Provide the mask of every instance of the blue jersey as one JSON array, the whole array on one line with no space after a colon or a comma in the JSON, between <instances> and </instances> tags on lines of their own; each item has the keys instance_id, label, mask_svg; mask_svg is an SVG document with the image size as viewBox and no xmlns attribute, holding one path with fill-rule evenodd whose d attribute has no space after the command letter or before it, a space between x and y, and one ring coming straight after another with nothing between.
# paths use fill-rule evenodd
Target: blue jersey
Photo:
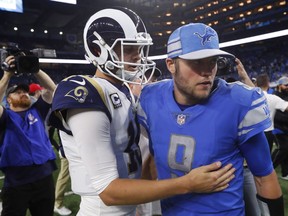
<instances>
[{"instance_id":1,"label":"blue jersey","mask_svg":"<svg viewBox=\"0 0 288 216\"><path fill-rule=\"evenodd\" d=\"M212 163L220 160L224 166L231 162L236 169L236 178L231 181L228 188L221 192L204 194L190 194L177 196L162 200L161 205L163 215L181 215L185 216L190 215L204 215L208 216L217 215L227 215L231 216L244 215L243 190L243 158L241 150L241 146L250 138L259 133L271 125L266 99L261 90L257 88L251 88L238 82L233 84L228 84L224 80L216 79L214 85L215 87L208 99L199 104L189 107L183 111L179 107L174 98L173 93L173 80L166 80L150 85L144 87L141 94L138 112L140 122L147 130L150 140L150 150L154 157L157 169L158 179L167 179L184 175L194 168ZM272 165L267 169L258 171L260 175L269 175L272 171Z\"/></svg>"}]
</instances>

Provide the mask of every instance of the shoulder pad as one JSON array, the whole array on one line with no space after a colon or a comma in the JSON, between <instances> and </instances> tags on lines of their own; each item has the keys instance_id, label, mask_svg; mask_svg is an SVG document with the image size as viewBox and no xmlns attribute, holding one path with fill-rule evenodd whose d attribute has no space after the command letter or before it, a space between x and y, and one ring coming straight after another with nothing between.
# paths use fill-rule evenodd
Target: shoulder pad
<instances>
[{"instance_id":1,"label":"shoulder pad","mask_svg":"<svg viewBox=\"0 0 288 216\"><path fill-rule=\"evenodd\" d=\"M54 94L52 106L52 111L59 110L69 108L93 108L106 107L106 101L104 95L103 90L96 80L94 80L88 76L73 75L67 78L60 82L57 87Z\"/></svg>"}]
</instances>

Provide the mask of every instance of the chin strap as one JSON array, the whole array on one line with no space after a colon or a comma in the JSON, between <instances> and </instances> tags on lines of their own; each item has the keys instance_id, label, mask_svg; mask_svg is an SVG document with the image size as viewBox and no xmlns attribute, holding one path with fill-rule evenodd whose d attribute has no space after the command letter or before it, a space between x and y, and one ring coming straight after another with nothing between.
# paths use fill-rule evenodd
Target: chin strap
<instances>
[{"instance_id":1,"label":"chin strap","mask_svg":"<svg viewBox=\"0 0 288 216\"><path fill-rule=\"evenodd\" d=\"M257 194L257 196L256 194L258 202L261 212L261 216L284 216L284 204L283 195L280 197L276 199L269 199L262 197L261 196Z\"/></svg>"}]
</instances>

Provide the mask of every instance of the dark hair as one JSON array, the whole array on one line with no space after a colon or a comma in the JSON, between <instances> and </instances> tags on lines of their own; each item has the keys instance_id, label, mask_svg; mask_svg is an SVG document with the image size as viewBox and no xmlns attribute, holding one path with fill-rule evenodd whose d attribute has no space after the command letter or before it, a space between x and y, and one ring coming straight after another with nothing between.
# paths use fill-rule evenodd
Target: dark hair
<instances>
[{"instance_id":1,"label":"dark hair","mask_svg":"<svg viewBox=\"0 0 288 216\"><path fill-rule=\"evenodd\" d=\"M259 87L269 87L269 84L270 80L268 75L266 74L259 74L261 75L257 76L256 81L256 85Z\"/></svg>"}]
</instances>

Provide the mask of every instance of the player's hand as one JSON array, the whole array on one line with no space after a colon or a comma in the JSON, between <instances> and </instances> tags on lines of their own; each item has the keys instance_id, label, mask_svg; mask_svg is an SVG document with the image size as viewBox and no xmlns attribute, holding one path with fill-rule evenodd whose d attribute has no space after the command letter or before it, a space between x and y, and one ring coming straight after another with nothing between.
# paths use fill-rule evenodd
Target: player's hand
<instances>
[{"instance_id":1,"label":"player's hand","mask_svg":"<svg viewBox=\"0 0 288 216\"><path fill-rule=\"evenodd\" d=\"M190 192L199 193L207 193L221 191L225 189L229 186L229 182L235 177L234 173L236 169L232 167L232 164L229 164L221 168L221 162L216 162L214 163L209 165L196 168L192 170L184 177L188 179L189 183L188 184L190 188Z\"/></svg>"}]
</instances>

